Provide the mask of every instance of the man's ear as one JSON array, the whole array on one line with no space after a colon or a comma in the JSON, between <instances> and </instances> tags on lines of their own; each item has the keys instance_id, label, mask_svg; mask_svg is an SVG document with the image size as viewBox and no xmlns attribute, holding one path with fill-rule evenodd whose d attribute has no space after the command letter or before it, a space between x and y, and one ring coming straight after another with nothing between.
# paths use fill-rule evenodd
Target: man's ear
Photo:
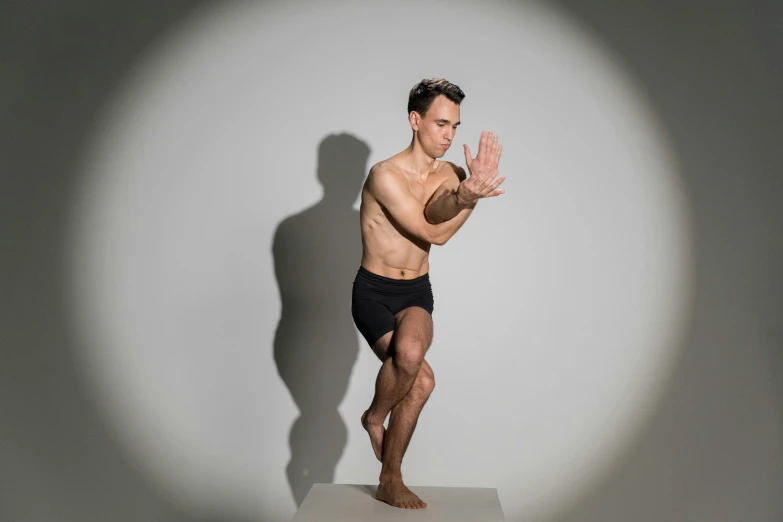
<instances>
[{"instance_id":1,"label":"man's ear","mask_svg":"<svg viewBox=\"0 0 783 522\"><path fill-rule=\"evenodd\" d=\"M420 126L421 118L419 114L415 111L411 111L409 114L409 120L411 127L414 131L418 131Z\"/></svg>"}]
</instances>

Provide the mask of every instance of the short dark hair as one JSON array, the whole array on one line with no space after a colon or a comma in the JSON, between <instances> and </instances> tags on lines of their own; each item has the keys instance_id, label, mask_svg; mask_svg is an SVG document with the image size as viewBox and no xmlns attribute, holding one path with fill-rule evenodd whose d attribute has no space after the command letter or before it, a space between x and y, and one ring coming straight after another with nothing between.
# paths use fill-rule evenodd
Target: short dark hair
<instances>
[{"instance_id":1,"label":"short dark hair","mask_svg":"<svg viewBox=\"0 0 783 522\"><path fill-rule=\"evenodd\" d=\"M417 112L424 118L433 101L437 96L442 95L446 96L452 102L459 105L465 96L464 92L456 85L451 83L444 79L440 78L435 78L431 79L424 79L412 88L409 95L408 106L408 114L413 111Z\"/></svg>"}]
</instances>

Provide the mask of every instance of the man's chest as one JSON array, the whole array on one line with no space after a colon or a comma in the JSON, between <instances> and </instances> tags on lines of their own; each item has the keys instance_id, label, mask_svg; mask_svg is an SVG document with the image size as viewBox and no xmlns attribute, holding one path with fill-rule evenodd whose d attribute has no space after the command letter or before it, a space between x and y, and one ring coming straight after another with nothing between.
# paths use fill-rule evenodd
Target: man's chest
<instances>
[{"instance_id":1,"label":"man's chest","mask_svg":"<svg viewBox=\"0 0 783 522\"><path fill-rule=\"evenodd\" d=\"M437 189L448 177L448 173L433 173L424 181L417 179L408 179L408 185L410 191L424 206Z\"/></svg>"}]
</instances>

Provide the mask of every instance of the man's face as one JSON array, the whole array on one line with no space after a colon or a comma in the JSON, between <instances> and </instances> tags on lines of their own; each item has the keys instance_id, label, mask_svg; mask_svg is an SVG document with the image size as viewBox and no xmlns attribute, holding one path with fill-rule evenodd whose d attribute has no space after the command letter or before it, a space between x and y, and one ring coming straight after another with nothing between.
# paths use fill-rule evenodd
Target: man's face
<instances>
[{"instance_id":1,"label":"man's face","mask_svg":"<svg viewBox=\"0 0 783 522\"><path fill-rule=\"evenodd\" d=\"M414 130L418 131L418 140L427 155L434 158L439 158L443 156L450 146L456 132L457 127L460 123L460 107L443 95L439 95L433 101L425 116L413 118L412 125Z\"/></svg>"}]
</instances>

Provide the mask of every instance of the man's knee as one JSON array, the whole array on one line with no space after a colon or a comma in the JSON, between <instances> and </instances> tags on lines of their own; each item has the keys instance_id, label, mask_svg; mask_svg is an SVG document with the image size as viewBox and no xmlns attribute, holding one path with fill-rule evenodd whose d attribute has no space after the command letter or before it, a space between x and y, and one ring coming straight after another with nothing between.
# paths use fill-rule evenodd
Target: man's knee
<instances>
[{"instance_id":1,"label":"man's knee","mask_svg":"<svg viewBox=\"0 0 783 522\"><path fill-rule=\"evenodd\" d=\"M423 361L418 378L421 382L421 386L423 390L427 392L427 395L431 394L435 386L435 382L434 373L430 365L427 361Z\"/></svg>"},{"instance_id":2,"label":"man's knee","mask_svg":"<svg viewBox=\"0 0 783 522\"><path fill-rule=\"evenodd\" d=\"M414 375L418 375L420 369L428 346L420 339L411 337L399 339L395 345L395 364L404 372Z\"/></svg>"},{"instance_id":3,"label":"man's knee","mask_svg":"<svg viewBox=\"0 0 783 522\"><path fill-rule=\"evenodd\" d=\"M414 384L408 395L412 401L421 403L422 405L427 402L435 387L435 380L429 376L427 372L422 368L418 375Z\"/></svg>"},{"instance_id":4,"label":"man's knee","mask_svg":"<svg viewBox=\"0 0 783 522\"><path fill-rule=\"evenodd\" d=\"M418 379L421 381L420 388L425 397L429 397L433 391L435 387L435 381L433 376L429 373L422 371L419 375Z\"/></svg>"}]
</instances>

